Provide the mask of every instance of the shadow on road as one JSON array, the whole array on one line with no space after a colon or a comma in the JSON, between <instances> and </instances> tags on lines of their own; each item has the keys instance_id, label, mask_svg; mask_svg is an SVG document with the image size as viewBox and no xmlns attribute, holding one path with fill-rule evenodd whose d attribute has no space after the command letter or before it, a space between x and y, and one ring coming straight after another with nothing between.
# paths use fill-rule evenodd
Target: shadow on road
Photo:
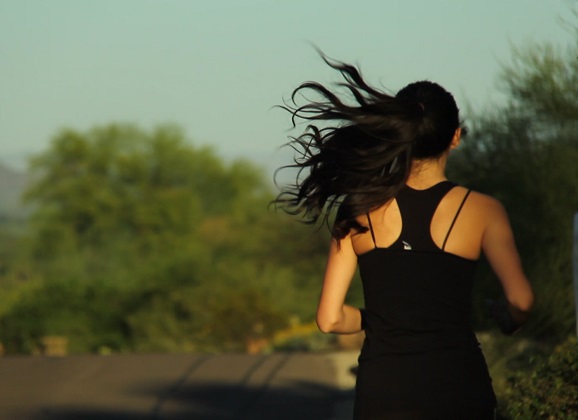
<instances>
[{"instance_id":1,"label":"shadow on road","mask_svg":"<svg viewBox=\"0 0 578 420\"><path fill-rule=\"evenodd\" d=\"M235 386L214 384L197 384L184 387L162 400L146 414L140 411L105 410L101 408L79 407L46 410L36 416L27 417L31 420L50 419L70 420L74 419L93 420L173 419L230 420L292 420L296 419L327 420L338 418L334 410L337 402L351 399L353 391L344 391L334 388L311 383L297 381L287 386L272 389L252 388L239 388ZM165 384L140 391L157 396L159 391L166 388ZM344 418L351 418L348 414Z\"/></svg>"},{"instance_id":2,"label":"shadow on road","mask_svg":"<svg viewBox=\"0 0 578 420\"><path fill-rule=\"evenodd\" d=\"M187 354L164 355L144 354L99 356L91 355L69 356L61 358L31 357L5 357L0 359L0 420L39 420L43 419L80 420L142 419L259 420L309 420L342 420L351 418L352 402L352 388L350 368L356 356L352 354L273 353L268 355L224 354L217 355Z\"/></svg>"}]
</instances>

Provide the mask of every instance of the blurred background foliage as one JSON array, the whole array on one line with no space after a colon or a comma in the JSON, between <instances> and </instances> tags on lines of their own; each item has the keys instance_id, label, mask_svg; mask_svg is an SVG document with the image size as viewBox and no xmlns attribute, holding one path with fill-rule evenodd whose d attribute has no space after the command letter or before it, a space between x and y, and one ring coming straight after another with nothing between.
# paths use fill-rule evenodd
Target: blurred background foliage
<instances>
[{"instance_id":1,"label":"blurred background foliage","mask_svg":"<svg viewBox=\"0 0 578 420\"><path fill-rule=\"evenodd\" d=\"M24 199L27 210L12 217L0 214L0 341L6 354L32 354L42 352L44 336L66 336L69 353L237 351L283 348L316 349L328 344L311 332L329 238L327 228L314 229L268 207L276 191L259 167L243 159L228 163L208 147L195 146L178 127L167 125L148 131L126 124L111 124L83 132L68 129L56 134L48 150L32 159ZM514 402L502 410L505 418L516 410L532 410L537 419L563 404L576 409L578 355L575 342L569 339L575 328L572 276L572 218L578 207L578 42L565 48L540 44L514 49L512 62L503 66L500 82L507 101L490 109L470 112L467 123L471 129L461 148L450 157L449 176L456 181L501 200L510 216L525 268L537 294L536 306L528 326L507 344L494 338L493 327L483 308L483 299L501 295L497 280L483 261L474 293L476 330L490 332L484 341L496 382L507 401L526 401L516 409ZM554 400L543 393L543 377L561 386ZM348 301L363 306L359 280L355 280ZM569 378L562 365L574 370ZM521 377L530 370L541 374ZM296 342L292 330L302 333Z\"/></svg>"},{"instance_id":2,"label":"blurred background foliage","mask_svg":"<svg viewBox=\"0 0 578 420\"><path fill-rule=\"evenodd\" d=\"M209 148L193 146L176 126L163 126L147 132L130 125L113 124L83 133L66 129L54 137L50 149L31 160L31 182L23 198L33 210L24 231L17 235L3 232L1 287L5 290L0 309L0 340L8 353L30 353L41 350L42 336L66 336L70 352L135 351L208 351L244 349L248 339L270 337L295 318L310 321L326 246L327 235L308 229L296 221L267 210L273 195L269 182L254 164L241 160L227 164Z\"/></svg>"}]
</instances>

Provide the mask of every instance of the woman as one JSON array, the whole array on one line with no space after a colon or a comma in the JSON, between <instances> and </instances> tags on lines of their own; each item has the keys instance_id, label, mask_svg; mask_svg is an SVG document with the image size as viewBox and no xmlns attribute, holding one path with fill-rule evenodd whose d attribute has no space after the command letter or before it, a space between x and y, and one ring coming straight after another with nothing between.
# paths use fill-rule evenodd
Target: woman
<instances>
[{"instance_id":1,"label":"woman","mask_svg":"<svg viewBox=\"0 0 578 420\"><path fill-rule=\"evenodd\" d=\"M317 82L307 82L294 91L291 104L284 107L292 113L294 124L297 119L324 122L309 125L301 136L292 139L290 145L303 154L290 166L301 170L295 186L282 192L277 199L291 214L302 214L307 222L326 221L335 213L330 248L317 315L318 327L325 333L349 334L364 329L366 336L359 360L354 413L357 419L493 419L496 402L486 364L471 326L471 292L476 262L483 252L503 286L507 302L501 314L497 305L492 308L507 332L511 332L524 322L533 302L532 290L523 272L506 213L497 200L448 181L444 173L449 152L459 145L464 129L460 126L459 111L452 95L435 83L424 81L410 84L393 96L369 87L355 67L323 58L327 64L341 73L346 81L338 85L348 93L349 102ZM366 309L360 310L344 303L351 280L358 265L363 285ZM308 90L314 92L321 99L296 106L297 94Z\"/></svg>"}]
</instances>

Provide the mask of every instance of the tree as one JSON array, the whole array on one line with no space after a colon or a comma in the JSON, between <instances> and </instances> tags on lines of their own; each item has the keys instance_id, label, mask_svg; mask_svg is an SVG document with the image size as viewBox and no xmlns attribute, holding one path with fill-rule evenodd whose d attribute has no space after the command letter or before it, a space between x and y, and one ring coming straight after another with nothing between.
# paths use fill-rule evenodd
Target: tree
<instances>
[{"instance_id":1,"label":"tree","mask_svg":"<svg viewBox=\"0 0 578 420\"><path fill-rule=\"evenodd\" d=\"M33 159L32 166L35 181L25 196L37 209L32 218L37 237L51 239L51 231L65 231L75 245L81 248L104 243L111 233L143 238L191 233L198 229L201 218L218 216L229 212L241 200L266 190L255 169L238 162L229 168L208 148L195 149L187 143L182 132L176 127L160 127L149 134L129 125L110 125L94 129L85 134L69 130L63 131L54 139L50 150ZM41 241L41 248L46 249L45 242Z\"/></svg>"},{"instance_id":2,"label":"tree","mask_svg":"<svg viewBox=\"0 0 578 420\"><path fill-rule=\"evenodd\" d=\"M260 172L254 165L238 160L227 166L209 147L194 148L177 127L166 126L147 132L130 125L113 124L83 133L65 129L55 137L49 150L32 160L33 183L24 197L34 209L27 232L33 275L42 280L2 314L0 336L9 352L31 352L43 335L68 335L73 351L98 351L101 347L116 350L145 349L168 350L189 349L203 345L202 331L206 323L216 321L205 319L204 291L217 282L224 286L211 289L219 303L219 294L229 297L263 264L254 257L271 246L257 239L266 230L253 228L266 218L266 204L272 196ZM270 311L274 303L261 284L254 284L253 293L260 294L261 309ZM286 306L274 313L283 318ZM246 260L243 265L234 262Z\"/></svg>"}]
</instances>

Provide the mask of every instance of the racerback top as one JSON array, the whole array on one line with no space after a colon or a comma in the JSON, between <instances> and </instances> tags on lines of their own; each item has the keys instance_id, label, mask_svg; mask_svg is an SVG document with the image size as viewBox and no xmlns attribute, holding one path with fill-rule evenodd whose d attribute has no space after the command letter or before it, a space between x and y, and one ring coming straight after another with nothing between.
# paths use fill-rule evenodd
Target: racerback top
<instances>
[{"instance_id":1,"label":"racerback top","mask_svg":"<svg viewBox=\"0 0 578 420\"><path fill-rule=\"evenodd\" d=\"M415 354L439 349L469 346L479 346L471 327L471 298L476 262L444 251L447 239L470 191L465 196L449 229L441 249L434 243L430 233L431 220L441 200L456 184L445 181L424 190L416 190L406 186L396 197L402 220L402 228L399 238L389 247L377 247L357 257L364 291L366 310L365 327L366 339L359 359L370 359L388 354ZM368 214L369 228L375 245L375 234Z\"/></svg>"}]
</instances>

